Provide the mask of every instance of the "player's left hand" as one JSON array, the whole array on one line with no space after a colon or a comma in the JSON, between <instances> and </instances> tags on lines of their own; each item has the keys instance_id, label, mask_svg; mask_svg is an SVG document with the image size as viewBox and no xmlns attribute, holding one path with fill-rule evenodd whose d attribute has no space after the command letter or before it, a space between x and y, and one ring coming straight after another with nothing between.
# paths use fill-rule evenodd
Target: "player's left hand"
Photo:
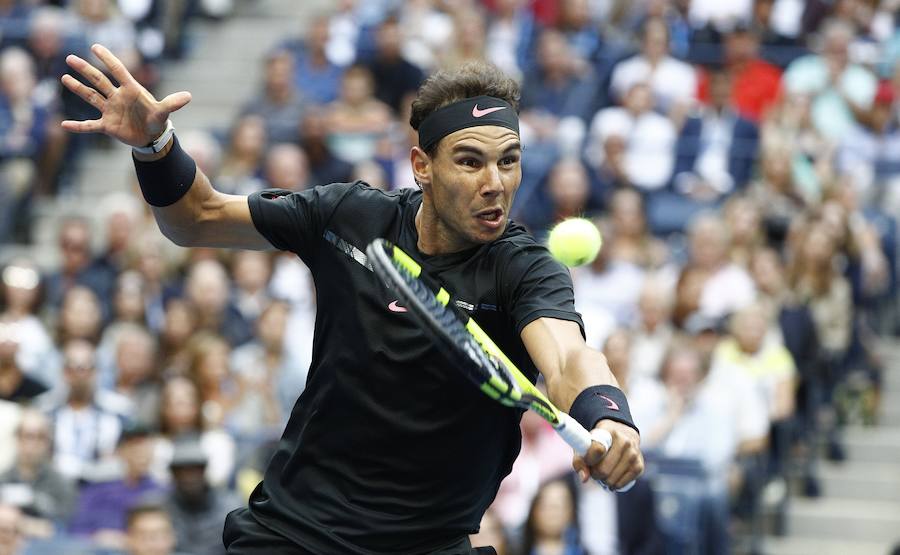
<instances>
[{"instance_id":1,"label":"player's left hand","mask_svg":"<svg viewBox=\"0 0 900 555\"><path fill-rule=\"evenodd\" d=\"M640 448L640 436L633 428L615 421L605 419L598 422L594 429L603 429L612 436L612 443L608 453L601 442L594 441L584 458L576 455L573 460L573 466L583 483L592 477L602 482L614 491L623 487L640 475L644 469L644 461Z\"/></svg>"}]
</instances>

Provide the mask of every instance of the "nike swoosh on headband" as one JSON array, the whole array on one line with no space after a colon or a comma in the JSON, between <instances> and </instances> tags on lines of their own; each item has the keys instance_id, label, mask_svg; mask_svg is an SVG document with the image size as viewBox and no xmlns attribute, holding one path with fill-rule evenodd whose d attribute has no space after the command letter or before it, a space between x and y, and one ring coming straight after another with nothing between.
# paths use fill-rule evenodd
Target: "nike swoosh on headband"
<instances>
[{"instance_id":1,"label":"nike swoosh on headband","mask_svg":"<svg viewBox=\"0 0 900 555\"><path fill-rule=\"evenodd\" d=\"M494 107L483 109L479 109L477 104L473 105L472 113L473 117L479 118L491 113L501 110L505 109L505 106Z\"/></svg>"}]
</instances>

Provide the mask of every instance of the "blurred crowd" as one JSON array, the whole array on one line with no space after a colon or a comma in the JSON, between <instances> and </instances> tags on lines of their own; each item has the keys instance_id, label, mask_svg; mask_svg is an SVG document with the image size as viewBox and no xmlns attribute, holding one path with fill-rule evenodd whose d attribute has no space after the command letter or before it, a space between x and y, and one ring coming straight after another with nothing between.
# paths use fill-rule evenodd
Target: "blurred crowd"
<instances>
[{"instance_id":1,"label":"blurred crowd","mask_svg":"<svg viewBox=\"0 0 900 555\"><path fill-rule=\"evenodd\" d=\"M263 80L232 121L210 129L179 129L179 139L220 191L243 194L270 187L299 190L315 185L360 179L384 190L415 186L407 154L418 139L407 123L414 91L432 71L473 59L487 59L522 82L523 179L512 214L542 239L557 221L580 214L596 219L605 243L595 263L572 271L589 344L603 351L629 399L648 462L646 476L627 494L612 495L595 484L573 481L570 450L538 417L524 414L522 451L474 541L494 545L502 555L759 552L762 533L785 533L785 511L792 496L820 496L818 461L845 458L841 429L848 422L872 423L877 413L882 368L872 340L879 334L898 334L896 221L900 214L900 41L898 0L340 0L284 39L261 60ZM223 515L243 503L257 482L307 376L316 308L312 278L294 255L178 248L162 238L134 183L121 183L88 214L60 214L56 242L58 266L42 267L29 256L0 257L0 553L220 554ZM223 3L146 0L0 1L0 242L30 242L28 207L43 197L72 193L78 155L103 141L60 133L59 120L92 118L92 109L58 85L67 53L85 55L91 42L107 44L151 91L170 60L191 56L185 18Z\"/></svg>"}]
</instances>

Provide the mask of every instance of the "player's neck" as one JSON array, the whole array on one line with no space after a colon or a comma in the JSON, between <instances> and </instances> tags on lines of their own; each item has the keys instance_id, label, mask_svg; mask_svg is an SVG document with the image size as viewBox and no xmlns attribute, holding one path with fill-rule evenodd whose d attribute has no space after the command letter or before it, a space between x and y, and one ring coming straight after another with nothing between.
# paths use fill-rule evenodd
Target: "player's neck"
<instances>
[{"instance_id":1,"label":"player's neck","mask_svg":"<svg viewBox=\"0 0 900 555\"><path fill-rule=\"evenodd\" d=\"M474 246L472 244L451 231L441 220L434 209L429 199L425 196L416 214L415 225L418 236L417 247L420 252L430 256L459 252Z\"/></svg>"}]
</instances>

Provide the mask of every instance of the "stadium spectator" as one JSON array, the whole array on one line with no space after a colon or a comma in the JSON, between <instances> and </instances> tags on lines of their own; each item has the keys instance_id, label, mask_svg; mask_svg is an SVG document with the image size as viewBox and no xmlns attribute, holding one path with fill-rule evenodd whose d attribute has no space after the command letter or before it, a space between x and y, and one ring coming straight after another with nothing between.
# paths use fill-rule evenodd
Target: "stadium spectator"
<instances>
[{"instance_id":1,"label":"stadium spectator","mask_svg":"<svg viewBox=\"0 0 900 555\"><path fill-rule=\"evenodd\" d=\"M189 303L183 299L175 297L167 302L163 329L159 332L160 344L160 367L165 372L174 375L185 375L189 366L189 354L187 350L188 342L196 328L196 316L192 311Z\"/></svg>"},{"instance_id":2,"label":"stadium spectator","mask_svg":"<svg viewBox=\"0 0 900 555\"><path fill-rule=\"evenodd\" d=\"M224 430L214 425L203 423L206 419L204 413L215 412L211 405L201 405L200 397L197 386L190 380L184 377L175 377L167 379L162 388L160 408L160 433L155 440L152 473L160 482L170 482L169 465L173 457L174 447L177 442L194 438L199 440L210 461L206 469L207 481L215 487L222 487L230 480L235 464L235 445L233 440Z\"/></svg>"},{"instance_id":3,"label":"stadium spectator","mask_svg":"<svg viewBox=\"0 0 900 555\"><path fill-rule=\"evenodd\" d=\"M649 271L656 270L663 270L669 261L669 249L663 241L652 235L648 227L643 197L634 188L620 188L611 193L608 204L610 220L614 235L605 241L603 248L610 249L610 258L629 262Z\"/></svg>"},{"instance_id":4,"label":"stadium spectator","mask_svg":"<svg viewBox=\"0 0 900 555\"><path fill-rule=\"evenodd\" d=\"M71 5L78 17L77 21L80 27L80 31L85 37L86 44L102 43L107 45L115 53L138 80L149 85L146 80L148 76L144 71L142 58L136 44L136 33L133 23L120 14L116 5L108 0L77 0Z\"/></svg>"},{"instance_id":5,"label":"stadium spectator","mask_svg":"<svg viewBox=\"0 0 900 555\"><path fill-rule=\"evenodd\" d=\"M524 530L524 538L522 552L527 555L549 555L559 553L567 555L588 555L581 541L577 510L577 490L571 477L565 476L543 483L535 495L530 508Z\"/></svg>"},{"instance_id":6,"label":"stadium spectator","mask_svg":"<svg viewBox=\"0 0 900 555\"><path fill-rule=\"evenodd\" d=\"M121 326L112 346L114 355L113 380L111 389L127 401L127 411L135 421L149 427L158 426L158 410L160 395L158 379L159 375L157 363L157 347L155 338L143 327L135 324Z\"/></svg>"},{"instance_id":7,"label":"stadium spectator","mask_svg":"<svg viewBox=\"0 0 900 555\"><path fill-rule=\"evenodd\" d=\"M225 154L216 179L216 184L219 189L230 194L242 194L264 188L260 181L260 176L268 142L265 121L260 115L246 114L239 118L232 127L226 147ZM304 118L308 117L315 111L310 111L305 114Z\"/></svg>"},{"instance_id":8,"label":"stadium spectator","mask_svg":"<svg viewBox=\"0 0 900 555\"><path fill-rule=\"evenodd\" d=\"M72 513L77 496L76 485L69 479L63 476L52 467L52 450L51 439L53 435L49 419L42 413L34 409L26 409L21 412L16 429L15 461L12 467L0 476L0 502L18 506L27 516L23 517L23 524L29 537L49 537L63 527Z\"/></svg>"},{"instance_id":9,"label":"stadium spectator","mask_svg":"<svg viewBox=\"0 0 900 555\"><path fill-rule=\"evenodd\" d=\"M127 426L123 430L116 449L116 457L120 465L115 479L111 479L89 483L81 489L76 510L69 524L69 532L74 535L91 537L93 542L104 548L121 550L126 544L127 538L125 534L129 510L146 499L161 495L164 487L153 479L149 473L153 452L153 442L150 430L142 426Z\"/></svg>"},{"instance_id":10,"label":"stadium spectator","mask_svg":"<svg viewBox=\"0 0 900 555\"><path fill-rule=\"evenodd\" d=\"M485 56L487 60L496 65L507 74L517 79L521 79L525 70L531 65L532 45L536 26L533 14L528 8L527 3L522 0L496 0L492 6L493 10L489 17L486 33Z\"/></svg>"},{"instance_id":11,"label":"stadium spectator","mask_svg":"<svg viewBox=\"0 0 900 555\"><path fill-rule=\"evenodd\" d=\"M376 32L376 48L373 59L365 64L372 76L372 85L374 97L389 107L396 113L402 111L401 102L410 92L415 92L424 80L424 76L421 70L415 65L404 59L402 51L402 40L400 22L394 17L389 17L380 23ZM442 56L443 52L437 55Z\"/></svg>"},{"instance_id":12,"label":"stadium spectator","mask_svg":"<svg viewBox=\"0 0 900 555\"><path fill-rule=\"evenodd\" d=\"M583 69L590 64L601 63L604 41L595 22L592 17L591 8L587 0L561 0L558 4L558 10L552 27L563 34L575 59L575 63ZM602 68L598 67L598 73L602 73Z\"/></svg>"},{"instance_id":13,"label":"stadium spectator","mask_svg":"<svg viewBox=\"0 0 900 555\"><path fill-rule=\"evenodd\" d=\"M654 275L645 279L638 301L639 318L632 332L632 342L630 366L635 375L657 379L665 353L674 336L674 329L672 325L672 309L671 288L660 276Z\"/></svg>"},{"instance_id":14,"label":"stadium spectator","mask_svg":"<svg viewBox=\"0 0 900 555\"><path fill-rule=\"evenodd\" d=\"M327 144L335 157L351 164L373 158L376 154L380 142L384 139L392 121L390 107L386 104L374 97L374 82L372 72L364 66L356 65L347 69L343 76L339 98L325 107L326 113Z\"/></svg>"},{"instance_id":15,"label":"stadium spectator","mask_svg":"<svg viewBox=\"0 0 900 555\"><path fill-rule=\"evenodd\" d=\"M757 203L745 195L734 195L726 202L722 210L730 241L729 258L732 262L745 269L749 269L751 259L754 253L765 244L765 231L762 225L761 216L761 211Z\"/></svg>"},{"instance_id":16,"label":"stadium spectator","mask_svg":"<svg viewBox=\"0 0 900 555\"><path fill-rule=\"evenodd\" d=\"M12 47L0 52L0 244L11 241L18 225L27 223L27 201L36 176L36 162L46 146L50 122L50 115L46 107L38 104L35 95L36 79L33 62L28 54L20 48Z\"/></svg>"},{"instance_id":17,"label":"stadium spectator","mask_svg":"<svg viewBox=\"0 0 900 555\"><path fill-rule=\"evenodd\" d=\"M252 325L243 319L233 304L229 302L229 278L222 264L214 260L201 260L191 266L186 280L185 293L195 315L197 323L197 330L203 330L215 334L221 334L232 346L244 343L252 336Z\"/></svg>"},{"instance_id":18,"label":"stadium spectator","mask_svg":"<svg viewBox=\"0 0 900 555\"><path fill-rule=\"evenodd\" d=\"M301 138L300 147L306 152L310 176L309 185L314 186L330 183L349 182L352 165L336 157L330 149L327 142L328 132L326 116L317 110L309 110L302 120L300 134Z\"/></svg>"},{"instance_id":19,"label":"stadium spectator","mask_svg":"<svg viewBox=\"0 0 900 555\"><path fill-rule=\"evenodd\" d=\"M865 68L850 61L848 49L854 37L853 29L845 22L837 20L824 24L821 30L821 39L819 53L802 57L792 62L783 75L785 91L790 95L808 95L812 96L811 119L816 129L831 140L838 140L852 128L857 113L870 108L876 93L877 83L875 76Z\"/></svg>"},{"instance_id":20,"label":"stadium spectator","mask_svg":"<svg viewBox=\"0 0 900 555\"><path fill-rule=\"evenodd\" d=\"M254 340L236 349L232 355L231 364L235 371L238 388L238 397L232 410L228 427L241 437L252 438L258 441L264 436L280 432L297 399L304 389L306 380L306 366L286 349L286 331L291 307L283 301L273 301L264 308L256 324L256 334Z\"/></svg>"},{"instance_id":21,"label":"stadium spectator","mask_svg":"<svg viewBox=\"0 0 900 555\"><path fill-rule=\"evenodd\" d=\"M23 330L22 325L8 317L0 317L0 400L28 404L36 398L47 391L48 387L42 382L26 374L19 364L18 360L18 352Z\"/></svg>"},{"instance_id":22,"label":"stadium spectator","mask_svg":"<svg viewBox=\"0 0 900 555\"><path fill-rule=\"evenodd\" d=\"M270 147L267 153L264 164L264 177L265 187L285 189L295 191L301 191L309 186L309 170L307 158L303 150L294 143L279 143ZM252 185L264 185L258 181L254 181Z\"/></svg>"},{"instance_id":23,"label":"stadium spectator","mask_svg":"<svg viewBox=\"0 0 900 555\"><path fill-rule=\"evenodd\" d=\"M58 354L46 326L37 313L41 306L43 299L40 273L34 262L26 258L13 258L0 273L0 320L17 323L21 330L19 337L20 342L17 357L18 364L25 373L35 376L42 376L41 370L53 365Z\"/></svg>"},{"instance_id":24,"label":"stadium spectator","mask_svg":"<svg viewBox=\"0 0 900 555\"><path fill-rule=\"evenodd\" d=\"M624 94L623 105L605 108L596 113L591 123L587 148L587 158L599 172L604 164L608 149L612 149L611 141L618 142L622 160L609 163L621 163L621 172L626 180L643 192L651 192L664 188L671 178L675 159L676 130L671 120L653 111L651 91L647 84L635 83Z\"/></svg>"},{"instance_id":25,"label":"stadium spectator","mask_svg":"<svg viewBox=\"0 0 900 555\"><path fill-rule=\"evenodd\" d=\"M222 542L222 524L227 513L241 505L234 495L224 490L212 487L208 482L205 475L208 462L208 454L198 441L184 440L175 443L170 468L173 479L173 488L166 501L165 507L173 522L177 548L182 551L196 555L226 554Z\"/></svg>"},{"instance_id":26,"label":"stadium spectator","mask_svg":"<svg viewBox=\"0 0 900 555\"><path fill-rule=\"evenodd\" d=\"M697 93L697 76L695 71L690 65L671 56L669 52L669 32L665 20L658 18L650 18L644 24L642 32L640 53L617 64L613 70L611 77L611 91L617 100L623 101L631 89L639 83L649 84L653 97L653 105L664 113L670 113L678 122L684 113L695 102Z\"/></svg>"},{"instance_id":27,"label":"stadium spectator","mask_svg":"<svg viewBox=\"0 0 900 555\"><path fill-rule=\"evenodd\" d=\"M328 48L330 40L331 22L327 16L321 15L316 17L311 21L304 39L289 42L286 46L294 56L294 82L295 86L307 101L315 105L323 105L333 101L337 98L343 69L341 65L333 61L328 54Z\"/></svg>"},{"instance_id":28,"label":"stadium spectator","mask_svg":"<svg viewBox=\"0 0 900 555\"><path fill-rule=\"evenodd\" d=\"M440 56L439 65L443 67L456 67L466 62L479 61L485 59L486 33L486 24L484 15L480 11L472 10L456 10L454 14L454 26L457 38L447 51ZM409 90L407 94L416 92L414 90ZM399 106L398 112L403 110Z\"/></svg>"},{"instance_id":29,"label":"stadium spectator","mask_svg":"<svg viewBox=\"0 0 900 555\"><path fill-rule=\"evenodd\" d=\"M162 505L146 503L134 505L128 512L126 534L126 555L180 555L174 552L176 541L172 517Z\"/></svg>"},{"instance_id":30,"label":"stadium spectator","mask_svg":"<svg viewBox=\"0 0 900 555\"><path fill-rule=\"evenodd\" d=\"M58 471L69 478L89 480L101 477L108 471L110 459L114 452L126 415L117 412L124 404L117 394L96 388L95 348L87 341L76 339L63 344L63 368L64 386L50 391L39 400L38 407L49 414L54 424L54 463Z\"/></svg>"},{"instance_id":31,"label":"stadium spectator","mask_svg":"<svg viewBox=\"0 0 900 555\"><path fill-rule=\"evenodd\" d=\"M678 192L702 203L717 200L744 187L750 178L758 147L759 133L755 124L739 115L731 100L731 78L726 71L714 71L710 77L710 99L709 104L685 120L678 139L676 164L674 172L674 186Z\"/></svg>"},{"instance_id":32,"label":"stadium spectator","mask_svg":"<svg viewBox=\"0 0 900 555\"><path fill-rule=\"evenodd\" d=\"M90 221L79 217L67 217L62 220L58 234L58 246L61 264L58 270L45 277L45 290L49 307L59 309L67 292L76 285L86 286L94 292L99 299L109 299L112 285L106 272L93 266L91 254L92 231Z\"/></svg>"},{"instance_id":33,"label":"stadium spectator","mask_svg":"<svg viewBox=\"0 0 900 555\"><path fill-rule=\"evenodd\" d=\"M873 101L872 109L867 115L865 123L857 121L841 139L836 161L841 174L850 176L854 188L867 204L886 202L885 208L895 216L900 215L900 182L897 178L900 173L900 120L897 115L900 103L892 85L884 81L879 87ZM900 77L900 64L896 65L895 73Z\"/></svg>"},{"instance_id":34,"label":"stadium spectator","mask_svg":"<svg viewBox=\"0 0 900 555\"><path fill-rule=\"evenodd\" d=\"M637 302L647 273L641 267L629 261L613 259L607 249L601 248L597 257L590 265L578 268L572 272L576 290L576 307L581 313L585 321L586 330L589 335L588 343L599 348L605 340L607 334L615 327L629 327L637 320ZM600 227L604 240L614 240L614 232L607 224Z\"/></svg>"},{"instance_id":35,"label":"stadium spectator","mask_svg":"<svg viewBox=\"0 0 900 555\"><path fill-rule=\"evenodd\" d=\"M585 126L595 107L594 101L599 84L590 66L579 65L576 57L564 34L554 29L546 29L539 34L536 46L536 64L534 69L527 72L524 77L520 107L523 122L532 135L531 140L538 144L554 145L564 154L576 154L585 132Z\"/></svg>"},{"instance_id":36,"label":"stadium spectator","mask_svg":"<svg viewBox=\"0 0 900 555\"><path fill-rule=\"evenodd\" d=\"M657 417L656 411L666 394L657 377L634 373L631 366L631 355L634 350L633 343L633 334L625 328L617 328L610 333L603 345L603 352L607 359L609 365L618 382L633 401L631 408L632 414L639 429L643 429L654 422Z\"/></svg>"},{"instance_id":37,"label":"stadium spectator","mask_svg":"<svg viewBox=\"0 0 900 555\"><path fill-rule=\"evenodd\" d=\"M89 288L81 285L74 285L64 295L58 316L56 335L56 344L63 345L72 340L83 340L93 344L99 341L103 324L102 310L97 294ZM56 383L55 379L50 383Z\"/></svg>"},{"instance_id":38,"label":"stadium spectator","mask_svg":"<svg viewBox=\"0 0 900 555\"><path fill-rule=\"evenodd\" d=\"M787 237L789 225L793 217L811 207L814 200L808 196L798 187L794 177L792 163L792 152L788 144L777 141L765 146L762 150L759 162L760 170L758 179L748 188L748 194L760 208L768 242L780 246Z\"/></svg>"},{"instance_id":39,"label":"stadium spectator","mask_svg":"<svg viewBox=\"0 0 900 555\"><path fill-rule=\"evenodd\" d=\"M270 53L266 60L262 91L244 106L243 115L256 115L264 119L267 139L273 143L296 142L300 122L306 109L306 100L302 98L296 87L294 77L294 58L288 51L280 49Z\"/></svg>"},{"instance_id":40,"label":"stadium spectator","mask_svg":"<svg viewBox=\"0 0 900 555\"><path fill-rule=\"evenodd\" d=\"M526 221L533 234L541 240L545 239L552 227L566 218L583 216L587 211L592 192L588 174L584 164L576 158L564 157L555 162L550 170L542 190L528 196L524 195L522 219Z\"/></svg>"},{"instance_id":41,"label":"stadium spectator","mask_svg":"<svg viewBox=\"0 0 900 555\"><path fill-rule=\"evenodd\" d=\"M397 18L400 28L403 32L403 43L402 50L404 57L424 71L429 71L435 68L438 60L439 53L446 50L453 38L454 26L452 15L446 12L440 4L434 0L408 0L403 5L402 9L397 10Z\"/></svg>"},{"instance_id":42,"label":"stadium spectator","mask_svg":"<svg viewBox=\"0 0 900 555\"><path fill-rule=\"evenodd\" d=\"M781 85L781 70L777 67L759 57L759 38L754 30L748 27L738 26L725 35L723 44L724 52L724 70L730 77L728 84L730 103L741 117L757 124L769 107L777 101ZM710 71L705 71L700 74L699 99L707 103L712 99L712 76Z\"/></svg>"},{"instance_id":43,"label":"stadium spectator","mask_svg":"<svg viewBox=\"0 0 900 555\"><path fill-rule=\"evenodd\" d=\"M731 242L725 222L715 214L707 213L698 215L691 223L689 231L690 251L689 264L703 272L705 276L700 294L698 310L703 314L711 318L721 318L751 303L755 297L755 286L746 270L729 260L729 251Z\"/></svg>"}]
</instances>

